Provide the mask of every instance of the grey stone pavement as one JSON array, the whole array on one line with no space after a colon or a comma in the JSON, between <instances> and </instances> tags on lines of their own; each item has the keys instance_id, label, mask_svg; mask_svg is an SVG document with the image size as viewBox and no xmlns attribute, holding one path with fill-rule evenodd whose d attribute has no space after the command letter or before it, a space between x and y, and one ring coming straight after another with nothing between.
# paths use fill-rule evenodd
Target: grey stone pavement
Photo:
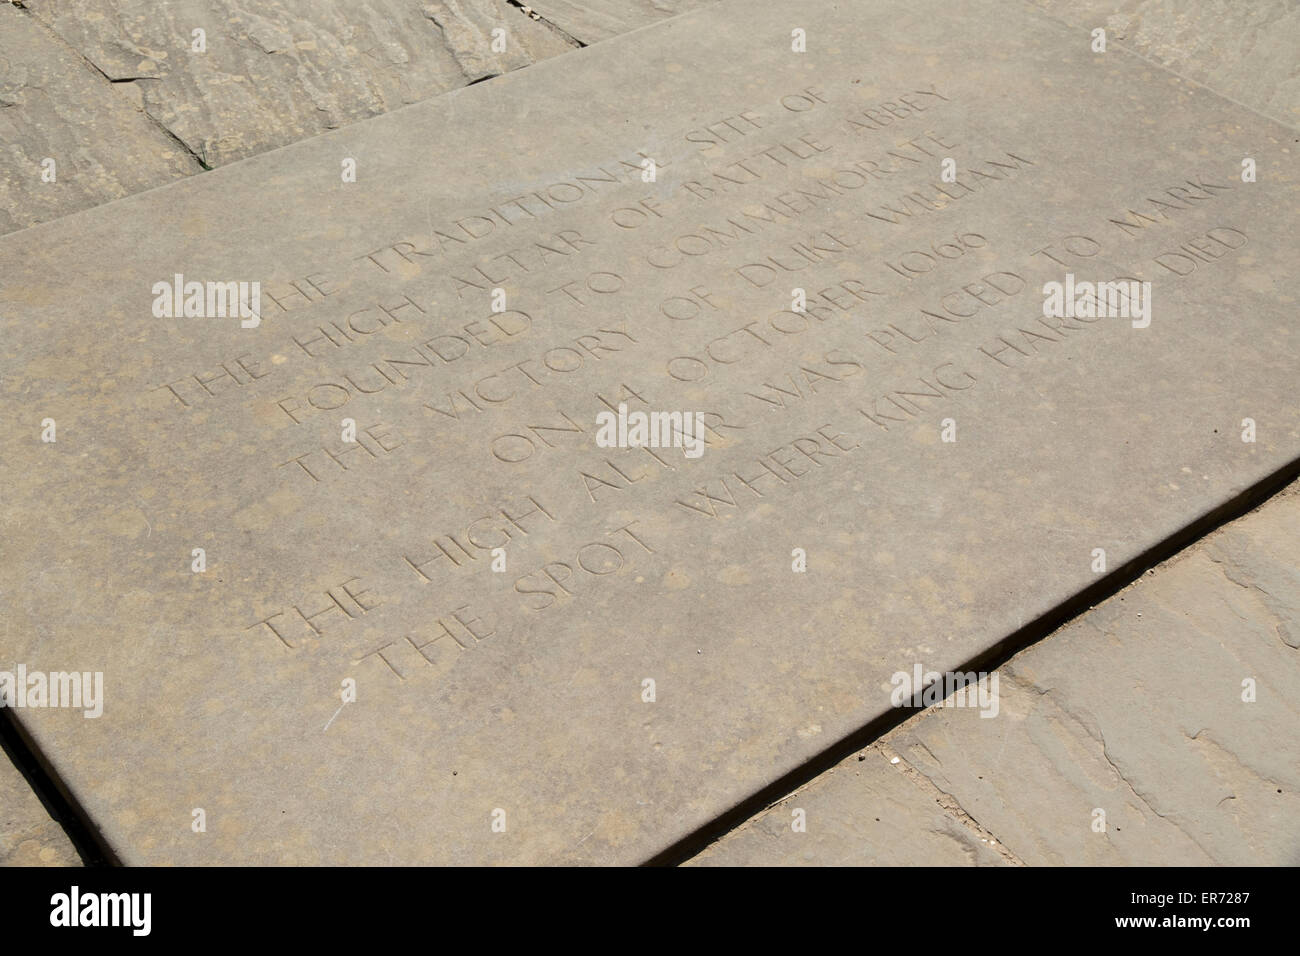
<instances>
[{"instance_id":1,"label":"grey stone pavement","mask_svg":"<svg viewBox=\"0 0 1300 956\"><path fill-rule=\"evenodd\" d=\"M1300 648L1300 484L1294 484L1255 511L1209 535L1001 667L998 715L986 721L978 708L930 708L722 838L691 862L701 865L1300 865L1300 710L1296 664ZM794 829L796 811L802 811L803 830Z\"/></svg>"},{"instance_id":2,"label":"grey stone pavement","mask_svg":"<svg viewBox=\"0 0 1300 956\"><path fill-rule=\"evenodd\" d=\"M1300 635L1300 491L1293 487L1214 533L1014 658L1001 671L999 717L984 721L976 708L935 708L919 713L882 738L723 836L691 862L700 865L1300 864L1300 737L1296 734ZM186 177L557 56L704 5L709 0L347 0L173 0L27 0L0 3L0 235ZM1300 129L1300 4L1293 0L1023 0L1075 27L1105 27L1111 41L1272 119ZM16 768L0 759L0 865L76 865L78 855ZM493 53L492 30L505 28L516 41ZM42 163L55 158L56 182L42 181ZM1251 680L1255 700L1242 699Z\"/></svg>"},{"instance_id":3,"label":"grey stone pavement","mask_svg":"<svg viewBox=\"0 0 1300 956\"><path fill-rule=\"evenodd\" d=\"M13 231L191 175L516 69L705 5L709 0L541 0L531 7L503 0L270 0L253 4L236 0L25 0L0 4L0 231ZM1076 26L1105 27L1112 39L1161 65L1283 123L1300 124L1300 71L1295 54L1300 12L1295 0L1126 0L1027 0L1050 15ZM67 165L54 190L30 172L55 156ZM190 55L178 38L188 37L203 29L206 53ZM514 37L504 53L492 53L491 30L501 27Z\"/></svg>"}]
</instances>

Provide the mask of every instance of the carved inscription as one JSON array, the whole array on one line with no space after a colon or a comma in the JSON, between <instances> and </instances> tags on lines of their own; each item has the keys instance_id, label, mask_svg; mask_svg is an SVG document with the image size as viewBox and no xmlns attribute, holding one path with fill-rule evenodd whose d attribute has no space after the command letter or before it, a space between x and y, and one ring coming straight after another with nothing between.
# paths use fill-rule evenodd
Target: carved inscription
<instances>
[{"instance_id":1,"label":"carved inscription","mask_svg":"<svg viewBox=\"0 0 1300 956\"><path fill-rule=\"evenodd\" d=\"M1061 172L1030 146L955 133L959 95L922 81L863 106L849 90L807 85L768 103L745 102L670 137L673 147L651 151L635 147L565 178L525 185L517 195L434 224L427 234L374 245L335 267L303 268L303 278L271 285L273 306L286 313L271 351L246 351L156 386L181 411L228 397L278 417L277 445L295 444L267 460L300 490L358 480L367 468L394 474L454 441L499 490L471 506L449 501L437 525L402 529L403 544L374 566L350 569L334 587L268 601L267 612L241 626L292 651L328 649L401 681L442 674L484 641L509 641L512 620L564 614L621 580L640 580L672 557L674 521L726 526L736 516L761 512L769 522L811 489L870 471L874 447L953 410L1006 375L1027 375L1081 338L1124 334L1120 325L1087 312L1067 318L1040 315L1039 287L1063 270L1092 260L1125 264L1120 272L1179 280L1234 254L1250 240L1247 229L1228 220L1178 233L1179 219L1231 201L1232 187L1205 171L1151 186L1114 214L1067 231L1000 233L981 217L980 201ZM691 407L702 425L703 456L693 461L674 448L601 448L594 441L596 414L622 406L647 411ZM425 625L373 642L360 622L382 621L389 597L428 608ZM353 441L338 441L335 423L341 415L361 415ZM538 479L558 472L571 476L561 492L541 492ZM657 186L641 174L672 169ZM941 176L941 160L952 158L957 172Z\"/></svg>"}]
</instances>

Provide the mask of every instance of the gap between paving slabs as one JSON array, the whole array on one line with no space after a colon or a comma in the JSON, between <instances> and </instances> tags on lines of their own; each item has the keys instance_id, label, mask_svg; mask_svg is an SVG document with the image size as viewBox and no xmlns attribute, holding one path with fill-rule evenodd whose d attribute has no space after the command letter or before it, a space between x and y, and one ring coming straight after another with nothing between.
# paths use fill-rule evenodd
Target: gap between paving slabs
<instances>
[{"instance_id":1,"label":"gap between paving slabs","mask_svg":"<svg viewBox=\"0 0 1300 956\"><path fill-rule=\"evenodd\" d=\"M1050 611L1027 624L957 669L961 671L995 670L1023 650L1048 637L1066 623L1119 592L1147 572L1222 527L1256 509L1300 477L1299 458L1185 526L1180 532L1163 540ZM683 863L763 811L785 799L857 751L862 750L908 720L920 717L925 711L917 708L900 708L875 719L789 773L767 785L725 813L643 863L647 866L675 866ZM100 835L98 828L52 771L8 712L0 710L0 745L35 791L49 814L64 830L87 866L121 865L117 857Z\"/></svg>"},{"instance_id":2,"label":"gap between paving slabs","mask_svg":"<svg viewBox=\"0 0 1300 956\"><path fill-rule=\"evenodd\" d=\"M1030 622L954 669L960 672L997 670L1020 652L1050 636L1068 622L1115 595L1156 566L1172 558L1224 526L1255 510L1300 478L1300 459L1296 459L1209 511L1038 618ZM788 797L857 752L873 744L888 733L911 719L918 719L934 707L920 708L919 691L911 707L898 708L878 717L736 805L732 809L645 861L644 866L677 866L694 857L732 831Z\"/></svg>"},{"instance_id":3,"label":"gap between paving slabs","mask_svg":"<svg viewBox=\"0 0 1300 956\"><path fill-rule=\"evenodd\" d=\"M119 865L119 861L109 846L100 838L98 829L63 785L51 772L8 708L0 708L0 759L10 760L40 801L46 812L64 831L84 864L91 866Z\"/></svg>"}]
</instances>

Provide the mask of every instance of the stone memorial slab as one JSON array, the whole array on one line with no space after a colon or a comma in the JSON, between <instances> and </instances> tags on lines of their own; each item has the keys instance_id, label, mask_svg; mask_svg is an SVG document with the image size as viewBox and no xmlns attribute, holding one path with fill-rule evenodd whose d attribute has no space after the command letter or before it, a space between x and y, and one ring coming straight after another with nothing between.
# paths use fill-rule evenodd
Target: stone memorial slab
<instances>
[{"instance_id":1,"label":"stone memorial slab","mask_svg":"<svg viewBox=\"0 0 1300 956\"><path fill-rule=\"evenodd\" d=\"M0 391L4 412L3 658L44 687L16 715L117 856L130 863L632 863L653 857L891 707L890 674L915 666L950 671L1206 512L1298 459L1293 271L1297 182L1293 131L1025 7L907 3L725 3L189 180L0 239ZM1067 315L1046 316L1052 285L1136 281L1096 317L1081 293ZM73 672L96 701L67 705Z\"/></svg>"}]
</instances>

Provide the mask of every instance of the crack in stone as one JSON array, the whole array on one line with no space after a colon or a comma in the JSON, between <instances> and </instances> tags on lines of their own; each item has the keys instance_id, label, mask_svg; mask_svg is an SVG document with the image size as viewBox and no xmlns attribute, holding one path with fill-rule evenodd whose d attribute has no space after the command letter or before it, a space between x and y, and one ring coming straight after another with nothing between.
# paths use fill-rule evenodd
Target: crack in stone
<instances>
[{"instance_id":1,"label":"crack in stone","mask_svg":"<svg viewBox=\"0 0 1300 956\"><path fill-rule=\"evenodd\" d=\"M531 19L544 25L554 31L567 41L573 43L579 48L584 48L588 45L567 32L550 20L519 0L505 0L506 4L519 10Z\"/></svg>"},{"instance_id":2,"label":"crack in stone","mask_svg":"<svg viewBox=\"0 0 1300 956\"><path fill-rule=\"evenodd\" d=\"M1003 680L1009 679L1012 684L1034 691L1041 697L1049 698L1059 711L1073 720L1091 740L1100 746L1100 755L1118 779L1138 801L1160 819L1168 823L1185 836L1212 861L1216 858L1197 838L1173 817L1158 810L1145 793L1141 792L1110 756L1104 736L1094 718L1089 714L1077 713L1069 707L1059 694L1052 689L1040 690L1036 686L1022 678L1007 674ZM1203 733L1203 729L1198 731L1191 739L1195 739Z\"/></svg>"},{"instance_id":3,"label":"crack in stone","mask_svg":"<svg viewBox=\"0 0 1300 956\"><path fill-rule=\"evenodd\" d=\"M1285 618L1278 608L1286 603L1256 581L1248 582L1236 579L1228 568L1241 573L1240 563L1230 557L1214 557L1211 546L1204 549L1205 556L1216 566L1227 580L1247 590L1256 591L1263 595L1266 600L1262 602L1265 611L1275 619L1273 626L1274 631L1279 640L1289 648L1300 650L1300 636L1292 635ZM1243 577L1254 577L1258 575L1243 575Z\"/></svg>"},{"instance_id":4,"label":"crack in stone","mask_svg":"<svg viewBox=\"0 0 1300 956\"><path fill-rule=\"evenodd\" d=\"M64 47L83 62L94 72L111 84L134 82L144 79L158 79L154 77L128 77L114 78L92 60L19 2L11 0L12 5L25 12L50 37L57 43ZM198 164L202 170L207 171L213 169L206 160L145 107L141 107L141 112L152 123L175 145Z\"/></svg>"},{"instance_id":5,"label":"crack in stone","mask_svg":"<svg viewBox=\"0 0 1300 956\"><path fill-rule=\"evenodd\" d=\"M921 791L932 798L945 811L971 834L985 843L1009 865L1024 866L1024 862L991 831L964 809L956 797L941 788L926 774L911 764L889 745L878 741L870 747L892 764Z\"/></svg>"},{"instance_id":6,"label":"crack in stone","mask_svg":"<svg viewBox=\"0 0 1300 956\"><path fill-rule=\"evenodd\" d=\"M1189 740L1201 745L1218 753L1232 761L1235 766L1266 784L1270 790L1276 790L1294 787L1294 784L1281 781L1266 775L1243 761L1236 752L1226 747L1203 728L1192 735L1185 735Z\"/></svg>"},{"instance_id":7,"label":"crack in stone","mask_svg":"<svg viewBox=\"0 0 1300 956\"><path fill-rule=\"evenodd\" d=\"M1180 824L1176 819L1161 812L1154 806L1145 794L1139 791L1109 755L1104 737L1099 728L1094 732L1080 719L1080 723L1101 746L1101 757L1112 768L1117 776L1135 797L1155 815L1169 824L1185 836L1212 861L1216 858L1194 835Z\"/></svg>"}]
</instances>

